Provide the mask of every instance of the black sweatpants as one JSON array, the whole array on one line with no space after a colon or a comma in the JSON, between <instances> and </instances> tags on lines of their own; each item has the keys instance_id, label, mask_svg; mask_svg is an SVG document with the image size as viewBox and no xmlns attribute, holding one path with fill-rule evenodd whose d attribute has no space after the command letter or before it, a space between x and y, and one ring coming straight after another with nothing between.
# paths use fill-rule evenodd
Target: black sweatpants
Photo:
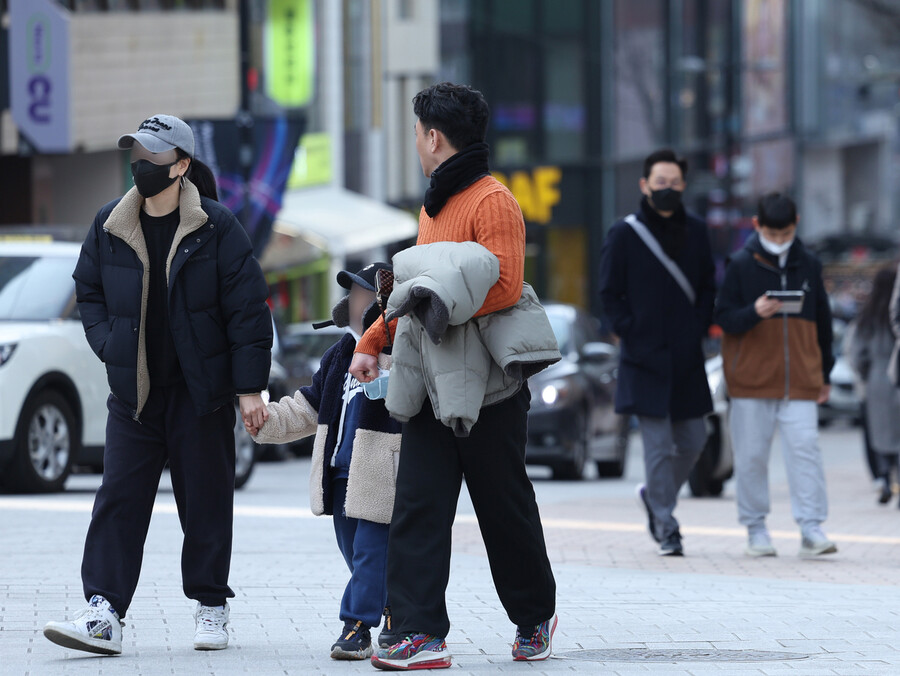
<instances>
[{"instance_id":1,"label":"black sweatpants","mask_svg":"<svg viewBox=\"0 0 900 676\"><path fill-rule=\"evenodd\" d=\"M535 494L524 465L530 393L526 384L514 397L483 409L469 437L458 438L434 416L430 401L426 401L421 412L403 426L395 502L388 547L388 594L396 629L403 633L421 632L446 638L450 625L444 597L450 573L451 535L462 478L465 477L487 552L492 575L500 600L513 624L531 627L551 618L555 611L556 586L547 554Z\"/></svg>"},{"instance_id":2,"label":"black sweatpants","mask_svg":"<svg viewBox=\"0 0 900 676\"><path fill-rule=\"evenodd\" d=\"M226 405L206 416L197 416L185 384L181 382L171 387L152 389L139 421L134 421L127 407L111 394L108 400L108 417L102 483L96 495L82 563L82 579L86 600L96 594L104 596L122 618L127 612L139 579L145 541L161 474L168 460L179 517L184 535L182 550L182 577L185 596L209 606L220 606L234 594L227 584L231 560L235 458L234 434L235 412L233 405Z\"/></svg>"}]
</instances>

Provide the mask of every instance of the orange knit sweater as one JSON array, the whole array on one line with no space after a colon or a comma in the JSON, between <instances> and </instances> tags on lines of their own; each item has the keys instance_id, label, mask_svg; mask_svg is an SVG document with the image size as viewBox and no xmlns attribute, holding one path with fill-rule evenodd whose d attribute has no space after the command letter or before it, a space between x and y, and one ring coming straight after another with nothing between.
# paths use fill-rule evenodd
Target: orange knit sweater
<instances>
[{"instance_id":1,"label":"orange knit sweater","mask_svg":"<svg viewBox=\"0 0 900 676\"><path fill-rule=\"evenodd\" d=\"M423 207L419 219L418 245L440 242L477 242L493 253L499 261L500 278L491 289L476 317L512 306L520 300L524 278L525 228L521 209L508 189L491 176L486 176L450 198L434 219L428 216ZM383 322L375 322L361 338L355 351L376 356L382 351L387 343L387 336ZM396 327L396 319L391 325L392 334Z\"/></svg>"}]
</instances>

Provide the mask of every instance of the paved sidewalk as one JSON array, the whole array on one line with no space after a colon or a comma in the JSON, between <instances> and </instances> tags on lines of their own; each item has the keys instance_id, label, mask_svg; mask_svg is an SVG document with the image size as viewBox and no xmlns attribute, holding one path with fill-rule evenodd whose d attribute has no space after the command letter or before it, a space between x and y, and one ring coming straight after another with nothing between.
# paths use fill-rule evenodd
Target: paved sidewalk
<instances>
[{"instance_id":1,"label":"paved sidewalk","mask_svg":"<svg viewBox=\"0 0 900 676\"><path fill-rule=\"evenodd\" d=\"M657 558L631 493L641 473L636 441L628 476L623 481L535 482L557 580L560 622L553 659L540 664L513 663L508 655L515 630L499 607L470 505L461 499L448 601L453 628L448 640L455 662L450 673L597 674L802 674L815 675L900 674L900 547L900 509L877 507L860 459L857 430L833 430L823 435L833 516L827 528L842 551L828 560L802 561L795 556L799 541L790 517L780 457L773 457L773 527L780 557L754 562L741 556L745 536L737 526L731 485L721 500L683 499L678 515L684 527L688 556L681 560ZM78 573L82 546L98 476L74 476L69 492L56 496L0 496L0 671L1 675L110 674L256 674L375 674L368 663L334 663L327 652L340 627L337 611L347 572L334 543L330 520L310 517L307 506L308 461L261 465L248 487L237 495L232 583L237 596L232 602L232 647L224 653L199 653L192 650L192 604L180 593L180 531L171 493L164 482L148 540L142 579L125 628L125 655L104 659L61 649L47 642L39 632L46 620L61 618L83 605Z\"/></svg>"}]
</instances>

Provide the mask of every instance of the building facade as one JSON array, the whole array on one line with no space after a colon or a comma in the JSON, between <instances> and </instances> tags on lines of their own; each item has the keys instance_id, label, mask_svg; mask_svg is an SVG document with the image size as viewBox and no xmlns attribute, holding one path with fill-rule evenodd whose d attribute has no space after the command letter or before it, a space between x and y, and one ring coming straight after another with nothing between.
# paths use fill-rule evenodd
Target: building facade
<instances>
[{"instance_id":1,"label":"building facade","mask_svg":"<svg viewBox=\"0 0 900 676\"><path fill-rule=\"evenodd\" d=\"M690 167L686 199L689 207L707 217L719 263L747 237L757 196L772 189L791 192L801 205L803 237L811 240L842 232L888 232L897 220L899 46L896 40L900 3L859 0L529 0L441 0L442 78L468 82L484 92L493 109L489 132L493 168L518 198L528 225L528 275L543 296L600 311L594 273L605 229L639 205L638 181L644 156L658 147L671 146L687 157Z\"/></svg>"}]
</instances>

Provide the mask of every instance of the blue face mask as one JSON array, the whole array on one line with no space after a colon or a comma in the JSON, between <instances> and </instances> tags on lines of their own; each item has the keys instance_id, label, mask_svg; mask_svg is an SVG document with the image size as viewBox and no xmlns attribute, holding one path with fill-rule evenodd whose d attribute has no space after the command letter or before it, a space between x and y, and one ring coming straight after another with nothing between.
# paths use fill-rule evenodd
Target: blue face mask
<instances>
[{"instance_id":1,"label":"blue face mask","mask_svg":"<svg viewBox=\"0 0 900 676\"><path fill-rule=\"evenodd\" d=\"M380 376L371 382L362 383L362 388L365 395L368 399L373 400L383 399L387 396L389 375L385 374Z\"/></svg>"}]
</instances>

